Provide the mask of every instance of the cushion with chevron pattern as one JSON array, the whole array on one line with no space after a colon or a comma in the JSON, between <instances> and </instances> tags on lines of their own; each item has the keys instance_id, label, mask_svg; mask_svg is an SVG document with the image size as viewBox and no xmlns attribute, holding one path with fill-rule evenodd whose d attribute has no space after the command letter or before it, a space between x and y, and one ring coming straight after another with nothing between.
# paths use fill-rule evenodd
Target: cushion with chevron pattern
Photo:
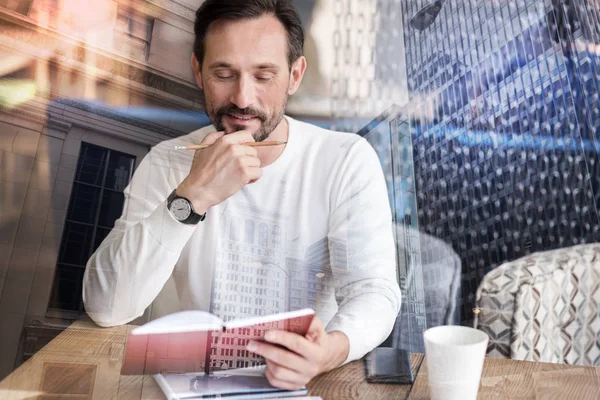
<instances>
[{"instance_id":1,"label":"cushion with chevron pattern","mask_svg":"<svg viewBox=\"0 0 600 400\"><path fill-rule=\"evenodd\" d=\"M585 244L562 249L536 253L502 265L487 274L477 291L477 310L475 326L491 336L487 356L535 361L584 365L600 365L600 290L600 244Z\"/></svg>"}]
</instances>

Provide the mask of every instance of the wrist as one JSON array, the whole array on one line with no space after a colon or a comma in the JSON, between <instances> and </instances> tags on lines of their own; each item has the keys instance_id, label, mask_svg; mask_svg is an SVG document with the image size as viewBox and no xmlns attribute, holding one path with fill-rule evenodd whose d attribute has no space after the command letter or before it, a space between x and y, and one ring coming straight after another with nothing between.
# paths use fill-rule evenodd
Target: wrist
<instances>
[{"instance_id":1,"label":"wrist","mask_svg":"<svg viewBox=\"0 0 600 400\"><path fill-rule=\"evenodd\" d=\"M206 213L206 211L214 204L211 204L208 197L204 193L205 191L201 188L195 188L194 190L190 190L189 186L182 182L176 189L176 194L189 200L191 203L196 213L202 215Z\"/></svg>"},{"instance_id":2,"label":"wrist","mask_svg":"<svg viewBox=\"0 0 600 400\"><path fill-rule=\"evenodd\" d=\"M329 362L327 363L326 368L324 372L329 371L338 367L344 363L348 356L350 348L349 340L345 333L341 331L332 331L327 334L329 338L330 346Z\"/></svg>"}]
</instances>

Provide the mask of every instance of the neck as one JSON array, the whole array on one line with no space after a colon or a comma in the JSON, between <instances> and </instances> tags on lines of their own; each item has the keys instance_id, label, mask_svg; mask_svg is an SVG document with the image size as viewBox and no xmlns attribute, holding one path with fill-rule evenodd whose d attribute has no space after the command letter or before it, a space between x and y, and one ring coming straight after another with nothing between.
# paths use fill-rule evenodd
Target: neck
<instances>
[{"instance_id":1,"label":"neck","mask_svg":"<svg viewBox=\"0 0 600 400\"><path fill-rule=\"evenodd\" d=\"M260 159L262 168L269 165L276 161L281 155L287 145L282 145L278 146L257 147L258 158ZM289 124L286 118L284 116L281 121L265 141L280 141L285 142L288 140L289 132Z\"/></svg>"}]
</instances>

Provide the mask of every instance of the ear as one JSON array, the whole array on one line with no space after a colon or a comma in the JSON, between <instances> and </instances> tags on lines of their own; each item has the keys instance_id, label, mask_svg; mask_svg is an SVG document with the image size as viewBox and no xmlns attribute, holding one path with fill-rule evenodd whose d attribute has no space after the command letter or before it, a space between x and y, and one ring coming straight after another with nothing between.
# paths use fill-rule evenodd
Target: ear
<instances>
[{"instance_id":1,"label":"ear","mask_svg":"<svg viewBox=\"0 0 600 400\"><path fill-rule=\"evenodd\" d=\"M203 90L202 78L201 73L201 68L200 64L197 59L195 54L193 53L192 52L191 61L191 62L194 74L194 77L199 88Z\"/></svg>"},{"instance_id":2,"label":"ear","mask_svg":"<svg viewBox=\"0 0 600 400\"><path fill-rule=\"evenodd\" d=\"M288 89L288 95L293 95L297 91L300 84L302 80L307 67L307 63L305 57L301 55L295 62L291 70L290 81Z\"/></svg>"}]
</instances>

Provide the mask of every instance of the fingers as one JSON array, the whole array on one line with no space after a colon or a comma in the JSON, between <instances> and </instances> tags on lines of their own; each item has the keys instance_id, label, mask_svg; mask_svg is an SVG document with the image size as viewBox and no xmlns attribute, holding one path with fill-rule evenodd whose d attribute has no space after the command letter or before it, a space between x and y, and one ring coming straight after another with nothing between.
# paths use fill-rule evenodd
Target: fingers
<instances>
[{"instance_id":1,"label":"fingers","mask_svg":"<svg viewBox=\"0 0 600 400\"><path fill-rule=\"evenodd\" d=\"M257 157L258 155L257 149L252 147L243 145L245 143L255 142L253 135L247 131L241 131L222 136L218 139L224 144L228 146L230 150L234 151L235 153L239 152L248 156Z\"/></svg>"},{"instance_id":2,"label":"fingers","mask_svg":"<svg viewBox=\"0 0 600 400\"><path fill-rule=\"evenodd\" d=\"M258 157L258 154L257 149L249 146L243 145L237 145L241 148L245 155L253 157Z\"/></svg>"},{"instance_id":3,"label":"fingers","mask_svg":"<svg viewBox=\"0 0 600 400\"><path fill-rule=\"evenodd\" d=\"M205 136L201 143L204 144L213 144L220 139L224 142L228 144L240 144L250 142L255 142L253 135L248 131L242 130L244 131L240 131L226 135L224 131L212 132ZM252 153L248 154L251 155Z\"/></svg>"},{"instance_id":4,"label":"fingers","mask_svg":"<svg viewBox=\"0 0 600 400\"><path fill-rule=\"evenodd\" d=\"M319 337L320 335L325 333L325 329L321 320L316 316L315 316L312 321L307 332L306 337L308 340L313 341Z\"/></svg>"},{"instance_id":5,"label":"fingers","mask_svg":"<svg viewBox=\"0 0 600 400\"><path fill-rule=\"evenodd\" d=\"M280 345L308 359L312 354L314 349L314 344L308 341L307 339L300 335L295 333L281 330L271 330L265 336L265 340L271 343Z\"/></svg>"},{"instance_id":6,"label":"fingers","mask_svg":"<svg viewBox=\"0 0 600 400\"><path fill-rule=\"evenodd\" d=\"M239 171L242 177L246 184L255 182L262 177L262 172L260 159L255 157L247 156L242 156L237 159Z\"/></svg>"},{"instance_id":7,"label":"fingers","mask_svg":"<svg viewBox=\"0 0 600 400\"><path fill-rule=\"evenodd\" d=\"M212 132L203 139L202 144L207 145L195 152L190 172L180 186L183 191L194 204L204 204L204 207L195 207L201 209L207 209L222 202L233 195L246 185L254 182L262 177L261 163L257 150L242 144L256 141L248 130L228 134L221 132Z\"/></svg>"},{"instance_id":8,"label":"fingers","mask_svg":"<svg viewBox=\"0 0 600 400\"><path fill-rule=\"evenodd\" d=\"M249 156L247 155L240 158L240 163L248 167L257 168L261 166L261 162L260 159L254 156Z\"/></svg>"},{"instance_id":9,"label":"fingers","mask_svg":"<svg viewBox=\"0 0 600 400\"><path fill-rule=\"evenodd\" d=\"M247 346L248 350L265 358L266 360L274 362L280 365L284 365L289 369L299 373L303 373L310 368L307 360L291 351L287 350L265 342L259 342L251 340Z\"/></svg>"},{"instance_id":10,"label":"fingers","mask_svg":"<svg viewBox=\"0 0 600 400\"><path fill-rule=\"evenodd\" d=\"M249 183L253 183L260 179L262 176L262 169L257 167L255 168L249 168L246 173L246 177L247 177L246 181L247 185Z\"/></svg>"},{"instance_id":11,"label":"fingers","mask_svg":"<svg viewBox=\"0 0 600 400\"><path fill-rule=\"evenodd\" d=\"M250 142L255 142L255 140L253 136L249 131L244 130L242 131L235 132L224 136L222 139L225 143L230 144L240 144Z\"/></svg>"},{"instance_id":12,"label":"fingers","mask_svg":"<svg viewBox=\"0 0 600 400\"><path fill-rule=\"evenodd\" d=\"M219 131L221 132L212 132L205 136L201 143L204 144L209 144L207 145L213 144L219 139L224 136L225 132Z\"/></svg>"},{"instance_id":13,"label":"fingers","mask_svg":"<svg viewBox=\"0 0 600 400\"><path fill-rule=\"evenodd\" d=\"M272 361L268 361L265 371L265 374L270 384L273 386L288 390L299 390L306 384L309 378L302 375L283 366Z\"/></svg>"}]
</instances>

